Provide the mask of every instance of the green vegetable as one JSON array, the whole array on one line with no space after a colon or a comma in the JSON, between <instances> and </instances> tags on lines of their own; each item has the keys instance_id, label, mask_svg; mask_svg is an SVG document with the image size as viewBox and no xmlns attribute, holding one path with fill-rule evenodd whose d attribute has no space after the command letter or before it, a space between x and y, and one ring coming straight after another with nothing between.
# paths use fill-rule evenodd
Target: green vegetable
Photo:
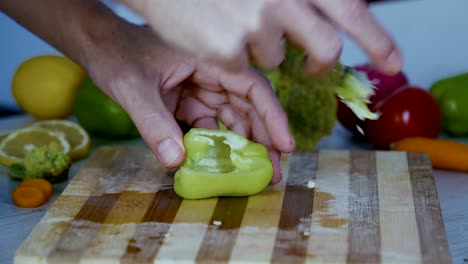
<instances>
[{"instance_id":1,"label":"green vegetable","mask_svg":"<svg viewBox=\"0 0 468 264\"><path fill-rule=\"evenodd\" d=\"M430 88L429 90L436 100L441 110L442 118L443 130L447 133L453 136L468 136L468 73L463 73L436 81Z\"/></svg>"},{"instance_id":2,"label":"green vegetable","mask_svg":"<svg viewBox=\"0 0 468 264\"><path fill-rule=\"evenodd\" d=\"M174 179L174 188L176 193L180 196L186 199L200 199L218 196L247 196L257 194L266 188L272 179L273 173L273 169L267 149L264 145L250 141L237 133L225 130L213 130L196 128L192 128L184 137L184 145L186 149L186 157L180 168L176 173Z\"/></svg>"},{"instance_id":3,"label":"green vegetable","mask_svg":"<svg viewBox=\"0 0 468 264\"><path fill-rule=\"evenodd\" d=\"M67 179L68 173L67 173L71 163L70 157L64 153L61 147L55 142L51 142L49 145L33 148L26 153L24 158L21 163L16 163L10 166L9 173L10 177L17 180L31 179L36 178L45 179L53 183L61 182Z\"/></svg>"},{"instance_id":4,"label":"green vegetable","mask_svg":"<svg viewBox=\"0 0 468 264\"><path fill-rule=\"evenodd\" d=\"M273 87L288 117L290 128L296 142L297 150L306 150L315 148L319 141L324 137L330 135L337 119L337 97L348 105L356 114L360 119L376 119L378 115L369 111L366 103L374 91L373 87L364 75L347 67L338 66L327 74L319 76L306 76L303 71L303 63L304 53L288 46L285 59L278 69L271 71L265 72Z\"/></svg>"},{"instance_id":5,"label":"green vegetable","mask_svg":"<svg viewBox=\"0 0 468 264\"><path fill-rule=\"evenodd\" d=\"M125 110L104 93L95 85L90 77L86 77L83 81L76 95L73 112L81 126L87 130L91 134L108 138L135 138L139 136L139 132L131 119Z\"/></svg>"},{"instance_id":6,"label":"green vegetable","mask_svg":"<svg viewBox=\"0 0 468 264\"><path fill-rule=\"evenodd\" d=\"M339 81L335 88L335 91L339 99L347 105L360 120L369 119L375 120L379 117L378 113L371 112L366 104L370 103L369 99L375 92L374 88L364 74L358 71L345 66L344 73L340 82Z\"/></svg>"}]
</instances>

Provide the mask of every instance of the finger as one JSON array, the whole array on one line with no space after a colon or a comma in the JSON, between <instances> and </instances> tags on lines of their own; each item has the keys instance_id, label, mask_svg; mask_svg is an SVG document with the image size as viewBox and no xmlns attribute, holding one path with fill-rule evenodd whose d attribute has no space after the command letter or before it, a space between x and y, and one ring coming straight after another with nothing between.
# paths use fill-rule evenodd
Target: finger
<instances>
[{"instance_id":1,"label":"finger","mask_svg":"<svg viewBox=\"0 0 468 264\"><path fill-rule=\"evenodd\" d=\"M292 43L306 50L307 56L305 67L306 72L312 74L317 74L326 72L333 68L340 56L343 44L340 36L336 29L319 15L314 9L301 1L284 1L284 6L278 12L276 16L279 22L284 29L287 40ZM289 18L294 16L294 20Z\"/></svg>"},{"instance_id":2,"label":"finger","mask_svg":"<svg viewBox=\"0 0 468 264\"><path fill-rule=\"evenodd\" d=\"M253 61L261 67L265 69L271 69L275 68L280 65L284 58L285 54L285 50L283 42L281 40L283 36L282 32L283 31L271 25L263 30L252 35L249 39L248 45L249 49L249 53Z\"/></svg>"},{"instance_id":3,"label":"finger","mask_svg":"<svg viewBox=\"0 0 468 264\"><path fill-rule=\"evenodd\" d=\"M220 74L220 84L229 92L246 100L246 101L250 103L258 115L261 121L265 126L269 134L273 141L273 145L279 150L283 152L291 152L294 148L294 141L289 130L287 117L275 94L268 80L264 76L252 69L248 70L238 74Z\"/></svg>"},{"instance_id":4,"label":"finger","mask_svg":"<svg viewBox=\"0 0 468 264\"><path fill-rule=\"evenodd\" d=\"M209 90L195 86L191 89L190 95L196 98L207 106L211 108L215 108L221 105L228 103L228 97L224 91L222 92L213 92Z\"/></svg>"},{"instance_id":5,"label":"finger","mask_svg":"<svg viewBox=\"0 0 468 264\"><path fill-rule=\"evenodd\" d=\"M281 157L281 153L279 151L270 148L269 151L270 160L271 160L273 168L273 176L271 182L271 184L275 184L280 182L282 179L282 170L280 164Z\"/></svg>"},{"instance_id":6,"label":"finger","mask_svg":"<svg viewBox=\"0 0 468 264\"><path fill-rule=\"evenodd\" d=\"M272 141L268 132L264 124L260 119L256 112L252 110L249 114L250 123L253 125L251 125L252 135L252 139L257 142L261 143L266 146L269 147L273 147L272 145Z\"/></svg>"},{"instance_id":7,"label":"finger","mask_svg":"<svg viewBox=\"0 0 468 264\"><path fill-rule=\"evenodd\" d=\"M228 96L229 102L230 105L234 108L236 112L241 113L244 115L248 115L251 111L254 111L253 107L250 102L248 102L238 96L233 94L229 94Z\"/></svg>"},{"instance_id":8,"label":"finger","mask_svg":"<svg viewBox=\"0 0 468 264\"><path fill-rule=\"evenodd\" d=\"M376 65L384 71L390 74L394 74L401 70L403 62L402 57L390 35L384 29L374 18L369 11L363 1L359 0L311 0L324 14L334 21L357 41L369 55Z\"/></svg>"},{"instance_id":9,"label":"finger","mask_svg":"<svg viewBox=\"0 0 468 264\"><path fill-rule=\"evenodd\" d=\"M176 117L180 120L185 122L191 126L194 126L196 122L200 119L207 117L215 117L217 112L215 109L209 107L196 98L190 96L181 99L178 109L176 111Z\"/></svg>"},{"instance_id":10,"label":"finger","mask_svg":"<svg viewBox=\"0 0 468 264\"><path fill-rule=\"evenodd\" d=\"M226 90L220 85L219 80L219 75L225 72L224 68L220 67L216 65L205 63L197 63L197 70L193 73L192 77L193 83L205 90L208 90L212 92L222 93Z\"/></svg>"},{"instance_id":11,"label":"finger","mask_svg":"<svg viewBox=\"0 0 468 264\"><path fill-rule=\"evenodd\" d=\"M166 93L167 94L162 95L162 99L165 103L166 107L170 113L174 113L176 112L176 108L178 104L179 99L183 91L181 86L176 86L171 90Z\"/></svg>"},{"instance_id":12,"label":"finger","mask_svg":"<svg viewBox=\"0 0 468 264\"><path fill-rule=\"evenodd\" d=\"M210 54L206 56L198 57L201 59L209 63L212 63L216 65L220 66L225 70L233 73L240 72L244 70L248 67L250 63L248 53L245 45L243 45L239 50L231 54Z\"/></svg>"},{"instance_id":13,"label":"finger","mask_svg":"<svg viewBox=\"0 0 468 264\"><path fill-rule=\"evenodd\" d=\"M271 182L273 184L278 183L282 178L282 171L280 165L280 158L281 154L277 149L273 147L271 143L272 141L265 127L258 116L255 111L251 111L249 114L250 123L252 124L252 131L253 137L252 135L253 140L262 144L268 147L269 153L270 158L273 166L273 176Z\"/></svg>"},{"instance_id":14,"label":"finger","mask_svg":"<svg viewBox=\"0 0 468 264\"><path fill-rule=\"evenodd\" d=\"M238 111L237 113L230 105L223 105L218 108L218 116L225 126L230 130L240 134L244 136L244 137L251 138L250 132L250 128L246 121L248 119L244 116L241 116Z\"/></svg>"},{"instance_id":15,"label":"finger","mask_svg":"<svg viewBox=\"0 0 468 264\"><path fill-rule=\"evenodd\" d=\"M243 116L249 117L248 118L250 126L250 134L252 135L252 139L257 142L261 143L268 147L272 147L272 141L264 123L259 117L257 113L249 103L236 96L232 95L228 98L230 98L230 104L236 113L245 113Z\"/></svg>"},{"instance_id":16,"label":"finger","mask_svg":"<svg viewBox=\"0 0 468 264\"><path fill-rule=\"evenodd\" d=\"M218 127L217 119L213 117L203 117L198 119L193 123L193 127L201 128L212 129L216 130L220 127Z\"/></svg>"},{"instance_id":17,"label":"finger","mask_svg":"<svg viewBox=\"0 0 468 264\"><path fill-rule=\"evenodd\" d=\"M236 116L240 117L241 120L237 122L243 122L242 127L246 131L242 133L245 134L248 138L253 139L252 126L253 128L254 124L249 117L251 113L255 111L250 103L235 95L231 94L230 93L228 97L229 99L229 106L236 115Z\"/></svg>"},{"instance_id":18,"label":"finger","mask_svg":"<svg viewBox=\"0 0 468 264\"><path fill-rule=\"evenodd\" d=\"M135 90L136 89L124 89L132 92L126 92L123 106L134 121L142 137L148 146L164 167L171 168L178 166L183 160L185 156L185 152L182 140L183 135L181 130L173 116L167 109L158 92L155 92L151 86L148 86L152 88ZM128 86L131 87L146 87L140 84L137 86Z\"/></svg>"}]
</instances>

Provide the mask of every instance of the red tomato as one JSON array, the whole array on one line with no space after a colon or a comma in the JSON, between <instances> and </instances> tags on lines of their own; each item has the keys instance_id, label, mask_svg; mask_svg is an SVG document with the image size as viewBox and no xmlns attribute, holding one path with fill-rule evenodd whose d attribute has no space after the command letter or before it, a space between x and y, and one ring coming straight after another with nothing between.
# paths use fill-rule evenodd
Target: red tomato
<instances>
[{"instance_id":1,"label":"red tomato","mask_svg":"<svg viewBox=\"0 0 468 264\"><path fill-rule=\"evenodd\" d=\"M441 130L441 112L434 98L425 90L421 88L408 86L398 91L391 96L377 104L375 109L381 113L381 115L378 120L365 120L364 127L365 134L369 142L377 149L388 149L390 143L397 141L406 137L415 136L434 138L438 136Z\"/></svg>"}]
</instances>

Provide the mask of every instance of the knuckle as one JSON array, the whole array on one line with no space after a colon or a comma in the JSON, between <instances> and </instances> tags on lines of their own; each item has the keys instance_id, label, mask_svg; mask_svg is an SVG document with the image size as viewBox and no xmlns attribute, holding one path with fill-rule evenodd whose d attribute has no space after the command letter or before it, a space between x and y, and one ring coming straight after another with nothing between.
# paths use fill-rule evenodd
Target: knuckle
<instances>
[{"instance_id":1,"label":"knuckle","mask_svg":"<svg viewBox=\"0 0 468 264\"><path fill-rule=\"evenodd\" d=\"M274 58L266 56L262 56L256 55L255 58L255 60L260 67L266 70L271 70L277 67L280 63Z\"/></svg>"},{"instance_id":2,"label":"knuckle","mask_svg":"<svg viewBox=\"0 0 468 264\"><path fill-rule=\"evenodd\" d=\"M375 61L377 63L382 63L386 61L392 53L396 50L396 46L394 45L392 41L388 40L388 41L381 39L377 42L371 43L367 45L366 50L371 59Z\"/></svg>"},{"instance_id":3,"label":"knuckle","mask_svg":"<svg viewBox=\"0 0 468 264\"><path fill-rule=\"evenodd\" d=\"M378 45L375 45L371 47L370 52L371 56L375 57L378 60L383 60L383 61L387 59L391 53L395 50L395 46L389 41L384 41Z\"/></svg>"},{"instance_id":4,"label":"knuckle","mask_svg":"<svg viewBox=\"0 0 468 264\"><path fill-rule=\"evenodd\" d=\"M266 75L261 73L261 71L254 69L252 69L255 75L255 80L248 86L251 87L248 91L247 96L252 92L252 89L257 89L255 88L261 89L265 89L269 90L273 88L272 87L270 80Z\"/></svg>"},{"instance_id":5,"label":"knuckle","mask_svg":"<svg viewBox=\"0 0 468 264\"><path fill-rule=\"evenodd\" d=\"M336 39L329 42L328 42L320 52L318 52L315 59L319 62L325 65L331 65L335 63L339 58L343 47L343 44L340 38L336 38Z\"/></svg>"}]
</instances>

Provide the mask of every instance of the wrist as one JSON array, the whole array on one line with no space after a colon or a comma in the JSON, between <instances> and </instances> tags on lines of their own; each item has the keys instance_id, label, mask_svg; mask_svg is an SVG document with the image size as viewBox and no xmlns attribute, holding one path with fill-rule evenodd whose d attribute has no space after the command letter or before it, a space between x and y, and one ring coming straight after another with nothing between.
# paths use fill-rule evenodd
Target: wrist
<instances>
[{"instance_id":1,"label":"wrist","mask_svg":"<svg viewBox=\"0 0 468 264\"><path fill-rule=\"evenodd\" d=\"M82 66L89 70L101 56L109 56L108 53L112 52L113 48L112 47L118 44L119 30L125 22L104 5L100 4L98 7L94 8L87 13L87 16L82 18L86 20L81 22L77 31L78 32L74 46L70 50L70 55L76 59Z\"/></svg>"}]
</instances>

